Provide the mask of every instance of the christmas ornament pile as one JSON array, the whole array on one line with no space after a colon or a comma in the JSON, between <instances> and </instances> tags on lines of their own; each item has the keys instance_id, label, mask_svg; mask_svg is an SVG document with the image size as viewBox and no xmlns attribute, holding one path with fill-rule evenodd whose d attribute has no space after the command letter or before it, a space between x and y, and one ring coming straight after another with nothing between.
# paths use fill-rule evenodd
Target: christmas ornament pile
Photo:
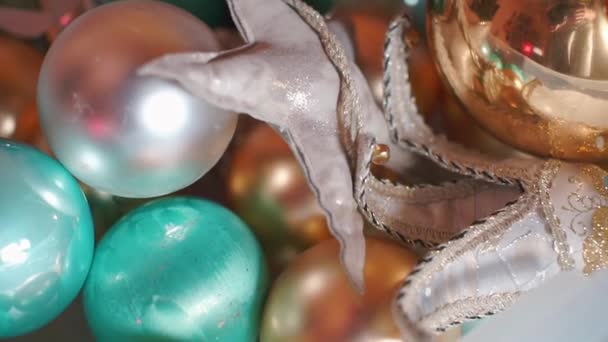
<instances>
[{"instance_id":1,"label":"christmas ornament pile","mask_svg":"<svg viewBox=\"0 0 608 342\"><path fill-rule=\"evenodd\" d=\"M60 314L84 287L84 309L95 337L100 341L179 340L257 341L277 341L301 338L336 340L374 336L396 338L397 333L407 341L426 341L467 322L498 314L517 301L521 295L565 274L598 272L608 266L608 174L597 166L540 157L492 158L464 148L433 132L419 113L409 81L408 59L418 40L408 16L399 16L388 28L383 54L382 107L353 58L354 49L345 31L299 0L227 0L244 45L224 51L210 28L183 10L156 1L126 0L104 5L84 13L56 37L41 67L37 96L41 125L56 161L31 147L0 139L0 215L0 339L22 335L44 326ZM606 159L605 78L603 27L607 21L605 2L588 1L572 7L510 0L491 7L484 1L433 1L428 11L429 43L441 75L474 118L500 139L536 155L582 161ZM231 212L215 203L187 197L165 198L140 206L114 224L94 249L93 216L76 178L87 186L89 198L150 198L175 193L207 174L225 152L235 132L237 113L245 113L272 126L298 160L284 158L287 146L272 142L271 133L251 133L246 146L236 153L229 174L231 199L239 212L252 226L251 230ZM28 94L7 115L0 111L0 135L19 139L19 119L33 100ZM0 22L27 37L50 31L57 19L51 9L31 32L14 21L1 20L11 12L0 11ZM412 254L394 243L364 237L365 223L404 246L419 248L423 256L414 268ZM315 311L335 299L338 315L349 323L314 322ZM264 253L271 261L272 273L287 269L275 284L264 313L263 301L269 281ZM311 189L297 201L281 200L305 184ZM378 166L408 183L402 184L382 178L374 172ZM279 222L283 235L266 235L264 222ZM262 137L276 149L273 160L261 158L267 149L256 137ZM314 243L320 243L292 262L295 254ZM324 241L327 227L338 242ZM63 11L79 9L65 0ZM368 291L359 303L355 290ZM318 223L319 213L324 212L327 224ZM21 10L18 18L34 20ZM338 255L346 273L337 266Z\"/></svg>"},{"instance_id":2,"label":"christmas ornament pile","mask_svg":"<svg viewBox=\"0 0 608 342\"><path fill-rule=\"evenodd\" d=\"M249 113L278 127L297 152L313 189L317 191L321 206L327 211L331 229L342 243L344 261L355 283L362 287L362 218L399 240L432 249L405 281L398 299L402 331L407 340L422 340L469 320L479 319L505 309L523 293L537 287L562 272L592 272L603 268L606 260L601 214L604 206L607 174L596 166L533 158L516 158L496 160L462 148L433 133L422 120L411 97L407 64L408 50L417 41L407 39L411 25L408 18L397 19L389 28L385 51L384 114L377 108L359 70L346 56L343 46L329 30L323 18L298 1L277 2L264 18L281 18L271 27L255 13L254 1L233 1L233 10L248 46L221 54L195 53L166 56L141 69L142 73L177 81L194 94L219 106ZM385 163L396 171L405 169L413 163L414 155L426 157L451 173L456 182L441 185L406 186L378 180L369 169L373 163ZM440 8L457 17L466 15L465 2L448 1ZM432 35L446 17L431 17ZM288 17L293 29L284 34L274 28L283 26ZM277 117L269 106L289 109ZM335 115L324 115L335 102ZM476 101L493 101L475 94ZM294 51L302 51L299 57L292 57ZM298 16L307 24L298 23ZM289 75L277 70L289 70ZM387 162L387 150L392 154Z\"/></svg>"}]
</instances>

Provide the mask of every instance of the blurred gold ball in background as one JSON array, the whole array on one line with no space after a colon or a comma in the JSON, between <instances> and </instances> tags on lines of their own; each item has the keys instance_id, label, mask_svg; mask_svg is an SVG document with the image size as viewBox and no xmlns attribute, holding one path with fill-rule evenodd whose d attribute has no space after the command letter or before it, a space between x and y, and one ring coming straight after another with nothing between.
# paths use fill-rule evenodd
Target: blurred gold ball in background
<instances>
[{"instance_id":1,"label":"blurred gold ball in background","mask_svg":"<svg viewBox=\"0 0 608 342\"><path fill-rule=\"evenodd\" d=\"M365 268L365 277L366 291L362 296L353 288L341 263L339 256L340 250L338 242L334 240L325 241L309 249L296 259L277 280L272 288L265 308L260 341L265 342L393 342L401 341L399 331L393 318L391 308L399 287L416 263L416 256L402 246L387 240L375 238L366 238L367 253Z\"/></svg>"},{"instance_id":2,"label":"blurred gold ball in background","mask_svg":"<svg viewBox=\"0 0 608 342\"><path fill-rule=\"evenodd\" d=\"M318 242L330 237L325 217L309 187L300 165L283 139L267 124L257 123L240 139L240 143L234 147L228 169L228 191L229 201L236 212L252 229L261 243L269 261L271 273L278 274L297 254Z\"/></svg>"}]
</instances>

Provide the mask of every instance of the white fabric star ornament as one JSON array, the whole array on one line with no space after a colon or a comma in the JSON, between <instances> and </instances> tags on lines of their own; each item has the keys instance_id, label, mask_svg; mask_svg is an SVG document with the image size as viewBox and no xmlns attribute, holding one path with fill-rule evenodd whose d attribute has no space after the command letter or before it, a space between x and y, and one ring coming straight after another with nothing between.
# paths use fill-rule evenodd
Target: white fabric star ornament
<instances>
[{"instance_id":1,"label":"white fabric star ornament","mask_svg":"<svg viewBox=\"0 0 608 342\"><path fill-rule=\"evenodd\" d=\"M377 106L362 74L345 52L352 47L340 43L320 15L299 0L228 0L235 23L247 43L242 47L218 53L188 53L165 56L143 67L139 73L176 81L192 93L219 107L251 115L276 127L291 146L302 165L309 182L326 214L332 231L343 247L342 258L355 284L362 290L365 249L363 237L363 216L375 226L403 242L425 246L442 242L479 217L489 214L496 206L494 198L503 204L512 197L513 191L474 180L462 180L445 187L429 187L419 188L399 187L376 178L369 170L376 144L386 144L391 150L390 166L397 170L417 169L418 161L411 153L400 149L391 141L383 113ZM455 213L459 216L457 220L443 219Z\"/></svg>"},{"instance_id":2,"label":"white fabric star ornament","mask_svg":"<svg viewBox=\"0 0 608 342\"><path fill-rule=\"evenodd\" d=\"M175 80L194 94L219 107L251 115L276 127L293 148L297 157L305 169L305 173L328 217L332 230L343 246L343 257L357 284L362 285L362 272L364 257L363 222L357 211L357 205L352 194L351 161L345 153L338 131L336 109L340 92L340 76L336 66L329 59L316 31L301 18L302 11L306 11L305 5L296 1L269 0L265 1L247 0L228 1L236 25L246 41L246 45L233 50L218 53L190 53L167 56L144 67L140 73Z\"/></svg>"},{"instance_id":3,"label":"white fabric star ornament","mask_svg":"<svg viewBox=\"0 0 608 342\"><path fill-rule=\"evenodd\" d=\"M425 246L441 242L481 216L489 214L499 201L502 205L511 198L513 191L474 180L463 180L444 187L407 188L394 185L376 178L370 171L375 145L384 143L391 150L390 165L395 170L416 169L418 160L410 153L399 149L389 138L383 114L375 103L371 92L361 72L347 56L350 46L339 42L320 15L299 0L228 0L235 23L247 43L242 47L218 53L188 53L165 56L143 67L139 73L177 81L192 93L219 107L251 115L276 127L291 146L303 167L309 182L326 214L331 229L342 245L342 258L355 284L362 290L365 247L363 236L363 216L375 226L403 242ZM453 221L442 218L454 214L461 218Z\"/></svg>"}]
</instances>

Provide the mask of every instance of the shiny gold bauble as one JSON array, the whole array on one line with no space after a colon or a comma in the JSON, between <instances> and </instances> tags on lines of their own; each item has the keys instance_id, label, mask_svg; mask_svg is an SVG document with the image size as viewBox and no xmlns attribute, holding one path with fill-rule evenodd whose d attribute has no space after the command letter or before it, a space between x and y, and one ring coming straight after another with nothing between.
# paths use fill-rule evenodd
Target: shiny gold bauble
<instances>
[{"instance_id":1,"label":"shiny gold bauble","mask_svg":"<svg viewBox=\"0 0 608 342\"><path fill-rule=\"evenodd\" d=\"M268 125L260 123L254 126L239 143L232 155L228 176L229 197L235 211L254 231L261 243L269 261L271 273L276 274L300 252L320 241L331 237L327 228L325 217L308 185L300 165L293 155L289 147L277 133Z\"/></svg>"},{"instance_id":2,"label":"shiny gold bauble","mask_svg":"<svg viewBox=\"0 0 608 342\"><path fill-rule=\"evenodd\" d=\"M34 48L19 40L0 33L0 138L12 139L27 143L34 144L41 139L41 133L36 106L36 89L39 73L43 58L42 54Z\"/></svg>"},{"instance_id":3,"label":"shiny gold bauble","mask_svg":"<svg viewBox=\"0 0 608 342\"><path fill-rule=\"evenodd\" d=\"M483 126L501 140L521 149L535 154L573 160L598 161L608 159L608 34L607 2L598 0L567 1L545 0L535 1L515 0L438 0L429 2L428 37L437 64L444 78L471 115Z\"/></svg>"},{"instance_id":4,"label":"shiny gold bauble","mask_svg":"<svg viewBox=\"0 0 608 342\"><path fill-rule=\"evenodd\" d=\"M365 277L366 291L362 296L353 288L339 258L340 249L338 243L334 240L325 241L311 248L297 258L277 280L271 290L264 312L260 342L394 342L401 341L400 334L391 312L391 308L399 287L416 262L415 255L397 244L387 240L372 238L366 238L366 252Z\"/></svg>"},{"instance_id":5,"label":"shiny gold bauble","mask_svg":"<svg viewBox=\"0 0 608 342\"><path fill-rule=\"evenodd\" d=\"M438 120L443 133L451 140L470 149L477 151L498 159L517 157L530 157L530 155L500 141L481 127L471 116L467 114L461 103L451 94L447 94L441 105L442 109L441 114Z\"/></svg>"}]
</instances>

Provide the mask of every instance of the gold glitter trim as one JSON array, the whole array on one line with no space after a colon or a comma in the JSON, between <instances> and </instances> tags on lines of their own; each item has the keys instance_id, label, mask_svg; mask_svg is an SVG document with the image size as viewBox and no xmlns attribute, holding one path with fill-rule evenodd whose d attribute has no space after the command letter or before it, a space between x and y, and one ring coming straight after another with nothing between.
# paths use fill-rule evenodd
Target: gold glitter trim
<instances>
[{"instance_id":1,"label":"gold glitter trim","mask_svg":"<svg viewBox=\"0 0 608 342\"><path fill-rule=\"evenodd\" d=\"M585 264L583 272L588 275L594 272L608 267L608 207L605 206L605 201L598 200L597 205L603 205L596 209L592 218L592 232L586 238L583 243L583 257ZM585 175L589 177L596 190L604 199L608 198L608 188L606 182L607 172L596 166L585 166L582 170Z\"/></svg>"},{"instance_id":2,"label":"gold glitter trim","mask_svg":"<svg viewBox=\"0 0 608 342\"><path fill-rule=\"evenodd\" d=\"M597 191L604 197L608 197L608 188L605 182L607 175L608 177L608 172L607 172L599 167L593 165L583 166L582 170L584 174L590 177L592 183Z\"/></svg>"},{"instance_id":3,"label":"gold glitter trim","mask_svg":"<svg viewBox=\"0 0 608 342\"><path fill-rule=\"evenodd\" d=\"M574 269L575 261L571 254L571 249L567 239L567 235L561 224L560 220L555 213L554 207L548 190L552 187L552 183L561 166L561 162L554 160L546 161L546 167L542 173L539 185L539 194L542 208L554 239L554 247L558 255L558 262L561 268L565 271Z\"/></svg>"},{"instance_id":4,"label":"gold glitter trim","mask_svg":"<svg viewBox=\"0 0 608 342\"><path fill-rule=\"evenodd\" d=\"M592 225L593 229L592 233L587 236L583 243L583 257L585 262L584 273L588 275L594 272L608 267L608 208L603 207L596 210L593 216L593 220Z\"/></svg>"}]
</instances>

